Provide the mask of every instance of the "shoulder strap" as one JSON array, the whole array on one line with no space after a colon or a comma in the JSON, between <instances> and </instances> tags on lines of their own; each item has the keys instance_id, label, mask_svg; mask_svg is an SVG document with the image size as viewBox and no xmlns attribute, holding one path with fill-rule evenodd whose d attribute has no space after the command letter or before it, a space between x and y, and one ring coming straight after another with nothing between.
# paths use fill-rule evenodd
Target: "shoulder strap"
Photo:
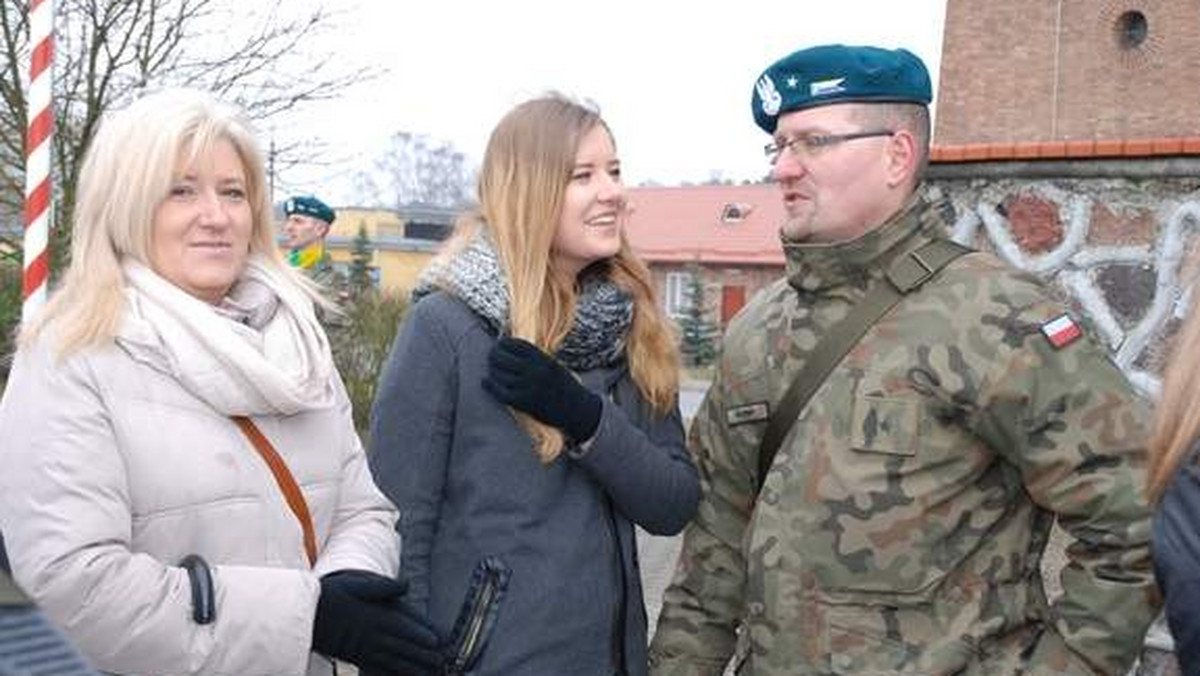
<instances>
[{"instance_id":1,"label":"shoulder strap","mask_svg":"<svg viewBox=\"0 0 1200 676\"><path fill-rule=\"evenodd\" d=\"M834 325L808 358L771 416L761 442L758 455L758 484L760 488L784 439L808 402L833 369L868 330L907 294L919 288L950 262L973 250L950 240L941 238L931 240L893 262L885 274L888 283L877 283L843 320Z\"/></svg>"},{"instance_id":2,"label":"shoulder strap","mask_svg":"<svg viewBox=\"0 0 1200 676\"><path fill-rule=\"evenodd\" d=\"M310 566L315 565L317 557L315 531L306 501L298 485L283 459L270 442L250 418L242 416L230 416L269 467L287 503L302 527L304 547Z\"/></svg>"}]
</instances>

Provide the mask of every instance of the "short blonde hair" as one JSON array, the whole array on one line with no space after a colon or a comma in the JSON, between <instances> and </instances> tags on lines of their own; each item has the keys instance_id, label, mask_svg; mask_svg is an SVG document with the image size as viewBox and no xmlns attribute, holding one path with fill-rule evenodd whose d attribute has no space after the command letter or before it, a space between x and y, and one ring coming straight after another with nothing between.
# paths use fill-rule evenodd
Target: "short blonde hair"
<instances>
[{"instance_id":1,"label":"short blonde hair","mask_svg":"<svg viewBox=\"0 0 1200 676\"><path fill-rule=\"evenodd\" d=\"M860 103L855 106L853 117L861 123L889 129L894 131L907 130L913 137L917 155L911 183L915 186L923 181L929 162L931 131L931 123L927 106L923 104L902 102L891 102L887 103Z\"/></svg>"},{"instance_id":2,"label":"short blonde hair","mask_svg":"<svg viewBox=\"0 0 1200 676\"><path fill-rule=\"evenodd\" d=\"M122 263L128 257L150 266L154 216L157 208L169 191L178 162L206 154L219 140L231 143L245 169L247 196L253 218L249 254L258 254L308 293L313 293L284 262L276 247L263 158L250 123L240 111L200 91L172 89L146 95L121 110L106 114L89 146L78 179L72 229L71 261L49 303L21 333L22 346L36 339L47 327L53 324L59 355L110 340L116 335L125 302Z\"/></svg>"}]
</instances>

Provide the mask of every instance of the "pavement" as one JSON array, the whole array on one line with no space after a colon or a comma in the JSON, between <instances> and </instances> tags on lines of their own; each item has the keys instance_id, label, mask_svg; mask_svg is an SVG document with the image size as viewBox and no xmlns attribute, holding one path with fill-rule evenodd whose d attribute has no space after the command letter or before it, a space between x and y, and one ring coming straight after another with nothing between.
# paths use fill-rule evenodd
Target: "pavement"
<instances>
[{"instance_id":1,"label":"pavement","mask_svg":"<svg viewBox=\"0 0 1200 676\"><path fill-rule=\"evenodd\" d=\"M685 379L681 381L679 395L681 412L685 422L685 429L701 403L710 385L709 380Z\"/></svg>"}]
</instances>

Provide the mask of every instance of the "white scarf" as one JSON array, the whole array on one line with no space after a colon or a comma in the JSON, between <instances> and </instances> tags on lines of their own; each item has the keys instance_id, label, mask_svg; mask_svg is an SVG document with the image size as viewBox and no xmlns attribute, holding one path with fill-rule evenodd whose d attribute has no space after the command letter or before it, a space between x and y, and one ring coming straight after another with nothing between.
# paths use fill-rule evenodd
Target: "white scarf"
<instances>
[{"instance_id":1,"label":"white scarf","mask_svg":"<svg viewBox=\"0 0 1200 676\"><path fill-rule=\"evenodd\" d=\"M125 261L127 308L116 341L134 357L175 378L185 389L225 415L288 415L334 405L334 369L328 340L314 313L312 301L300 288L256 257L251 257L242 275L219 308L194 297L134 260Z\"/></svg>"}]
</instances>

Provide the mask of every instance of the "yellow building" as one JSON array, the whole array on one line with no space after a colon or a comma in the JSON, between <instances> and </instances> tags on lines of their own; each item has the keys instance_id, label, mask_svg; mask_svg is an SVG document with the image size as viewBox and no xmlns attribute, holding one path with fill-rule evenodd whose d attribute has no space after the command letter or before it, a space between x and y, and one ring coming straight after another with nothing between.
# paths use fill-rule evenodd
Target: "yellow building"
<instances>
[{"instance_id":1,"label":"yellow building","mask_svg":"<svg viewBox=\"0 0 1200 676\"><path fill-rule=\"evenodd\" d=\"M457 211L438 207L419 206L399 209L352 207L336 207L336 218L326 239L326 249L335 267L345 273L350 265L353 243L362 227L371 241L372 256L370 264L376 284L383 290L407 294L413 287L419 274L428 263L451 229Z\"/></svg>"}]
</instances>

